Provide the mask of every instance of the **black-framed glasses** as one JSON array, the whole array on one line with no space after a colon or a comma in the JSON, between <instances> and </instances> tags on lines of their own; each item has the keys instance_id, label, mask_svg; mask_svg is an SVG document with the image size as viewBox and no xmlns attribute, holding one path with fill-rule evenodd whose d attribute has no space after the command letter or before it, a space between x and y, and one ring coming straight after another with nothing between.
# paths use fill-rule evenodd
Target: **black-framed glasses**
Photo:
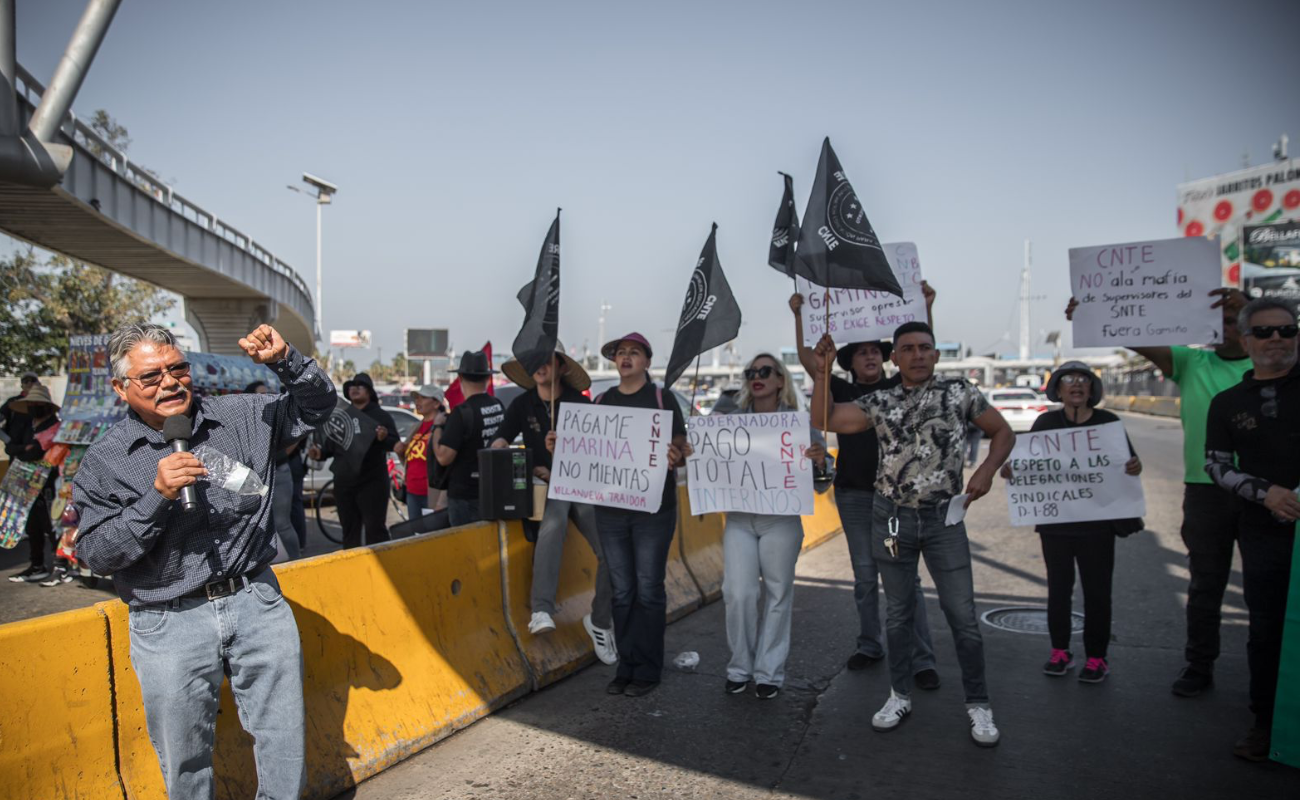
<instances>
[{"instance_id":1,"label":"black-framed glasses","mask_svg":"<svg viewBox=\"0 0 1300 800\"><path fill-rule=\"evenodd\" d=\"M767 379L771 377L774 371L773 367L769 366L762 366L762 367L746 369L743 374L746 380Z\"/></svg>"},{"instance_id":2,"label":"black-framed glasses","mask_svg":"<svg viewBox=\"0 0 1300 800\"><path fill-rule=\"evenodd\" d=\"M159 385L162 381L164 372L179 380L190 373L191 365L187 360L170 365L163 370L156 370L144 373L133 378L128 375L128 380L133 380L137 382L143 387L151 387Z\"/></svg>"},{"instance_id":3,"label":"black-framed glasses","mask_svg":"<svg viewBox=\"0 0 1300 800\"><path fill-rule=\"evenodd\" d=\"M1296 324L1283 325L1253 326L1248 330L1248 334L1257 339L1266 340L1272 338L1275 332L1283 339L1288 339L1295 338L1300 331L1300 327Z\"/></svg>"},{"instance_id":4,"label":"black-framed glasses","mask_svg":"<svg viewBox=\"0 0 1300 800\"><path fill-rule=\"evenodd\" d=\"M1277 386L1270 384L1261 388L1261 396L1264 401L1261 406L1261 412L1264 417L1274 419L1278 418Z\"/></svg>"}]
</instances>

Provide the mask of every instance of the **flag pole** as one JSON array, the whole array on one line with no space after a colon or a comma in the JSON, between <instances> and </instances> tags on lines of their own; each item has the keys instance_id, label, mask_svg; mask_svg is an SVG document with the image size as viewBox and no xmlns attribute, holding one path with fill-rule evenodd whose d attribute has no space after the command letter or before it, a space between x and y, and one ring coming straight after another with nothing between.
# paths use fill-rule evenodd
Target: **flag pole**
<instances>
[{"instance_id":1,"label":"flag pole","mask_svg":"<svg viewBox=\"0 0 1300 800\"><path fill-rule=\"evenodd\" d=\"M700 363L702 354L697 355L694 373L692 389L692 393L689 412L689 416L696 416L696 411L695 401L698 385L698 379Z\"/></svg>"},{"instance_id":2,"label":"flag pole","mask_svg":"<svg viewBox=\"0 0 1300 800\"><path fill-rule=\"evenodd\" d=\"M823 436L826 436L829 432L829 406L831 371L831 363L827 360L825 368L825 380L826 388L823 399L823 424L822 428ZM824 301L824 330L829 333L829 303L830 297L829 286L825 288ZM828 270L828 283L829 281L829 268Z\"/></svg>"}]
</instances>

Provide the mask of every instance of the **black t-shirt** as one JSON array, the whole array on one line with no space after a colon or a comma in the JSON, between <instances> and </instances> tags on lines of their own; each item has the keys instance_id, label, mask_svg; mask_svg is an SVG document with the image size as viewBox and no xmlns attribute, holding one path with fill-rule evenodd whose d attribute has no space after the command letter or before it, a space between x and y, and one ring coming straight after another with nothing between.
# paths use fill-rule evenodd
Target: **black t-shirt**
<instances>
[{"instance_id":1,"label":"black t-shirt","mask_svg":"<svg viewBox=\"0 0 1300 800\"><path fill-rule=\"evenodd\" d=\"M543 401L535 388L526 391L514 399L506 411L504 420L495 436L511 443L522 433L524 446L532 452L533 465L550 469L552 465L552 454L545 448L545 439L551 428L551 405L549 401ZM590 400L580 392L565 384L555 402L556 409L562 403L590 404Z\"/></svg>"},{"instance_id":2,"label":"black t-shirt","mask_svg":"<svg viewBox=\"0 0 1300 800\"><path fill-rule=\"evenodd\" d=\"M450 412L440 440L441 445L457 450L456 458L449 467L447 490L449 498L478 500L479 491L478 450L488 447L496 437L505 415L505 406L495 397L482 392L469 398Z\"/></svg>"},{"instance_id":3,"label":"black t-shirt","mask_svg":"<svg viewBox=\"0 0 1300 800\"><path fill-rule=\"evenodd\" d=\"M1293 491L1300 485L1300 365L1296 365L1285 377L1267 380L1255 380L1253 371L1247 373L1242 382L1218 394L1212 399L1207 417L1206 450L1235 453L1238 471ZM1261 502L1245 502L1242 521L1255 530L1292 530L1294 523L1279 523Z\"/></svg>"},{"instance_id":4,"label":"black t-shirt","mask_svg":"<svg viewBox=\"0 0 1300 800\"><path fill-rule=\"evenodd\" d=\"M1066 416L1064 410L1059 409L1042 413L1036 418L1032 426L1031 431L1051 430L1101 425L1121 421L1117 415L1104 409L1093 409L1090 417L1084 422L1074 423ZM1111 520L1097 520L1093 521L1037 525L1035 529L1038 533L1075 535L1086 534L1095 534L1114 535L1114 527ZM1130 455L1136 455L1130 440L1129 442Z\"/></svg>"},{"instance_id":5,"label":"black t-shirt","mask_svg":"<svg viewBox=\"0 0 1300 800\"><path fill-rule=\"evenodd\" d=\"M659 400L660 392L652 382L648 381L641 389L631 395L621 393L617 387L612 388L601 395L597 400L599 404L633 408L654 409L661 408ZM677 437L686 435L685 423L679 406L669 390L662 390L662 408L670 411L672 416L670 440ZM675 469L670 469L666 478L662 503L659 511L676 506L676 478Z\"/></svg>"},{"instance_id":6,"label":"black t-shirt","mask_svg":"<svg viewBox=\"0 0 1300 800\"><path fill-rule=\"evenodd\" d=\"M874 491L879 460L879 443L874 426L861 433L836 435L839 449L836 464L835 488L846 488L867 491ZM848 403L870 393L894 387L900 383L902 377L897 373L890 377L881 379L872 384L852 383L838 376L832 376L830 385L832 400L838 403Z\"/></svg>"}]
</instances>

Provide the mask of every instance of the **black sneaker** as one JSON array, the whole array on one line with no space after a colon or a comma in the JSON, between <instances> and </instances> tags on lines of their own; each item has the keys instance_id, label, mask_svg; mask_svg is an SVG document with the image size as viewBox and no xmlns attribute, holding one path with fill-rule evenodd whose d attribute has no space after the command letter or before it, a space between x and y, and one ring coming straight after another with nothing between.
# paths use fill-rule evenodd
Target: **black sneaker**
<instances>
[{"instance_id":1,"label":"black sneaker","mask_svg":"<svg viewBox=\"0 0 1300 800\"><path fill-rule=\"evenodd\" d=\"M633 680L626 687L623 694L628 697L641 697L651 692L658 687L659 682Z\"/></svg>"},{"instance_id":2,"label":"black sneaker","mask_svg":"<svg viewBox=\"0 0 1300 800\"><path fill-rule=\"evenodd\" d=\"M747 681L737 681L727 680L725 683L725 692L728 694L738 694L742 693L747 689L748 683Z\"/></svg>"},{"instance_id":3,"label":"black sneaker","mask_svg":"<svg viewBox=\"0 0 1300 800\"><path fill-rule=\"evenodd\" d=\"M1072 653L1067 650L1052 648L1049 660L1044 664L1043 671L1047 675L1055 677L1063 676L1072 668L1073 662Z\"/></svg>"},{"instance_id":4,"label":"black sneaker","mask_svg":"<svg viewBox=\"0 0 1300 800\"><path fill-rule=\"evenodd\" d=\"M1252 726L1244 737L1235 743L1232 751L1235 756L1253 762L1264 762L1268 760L1271 747L1271 735L1268 729Z\"/></svg>"},{"instance_id":5,"label":"black sneaker","mask_svg":"<svg viewBox=\"0 0 1300 800\"><path fill-rule=\"evenodd\" d=\"M760 699L771 699L776 697L779 693L780 687L774 685L764 684L756 684L756 696Z\"/></svg>"},{"instance_id":6,"label":"black sneaker","mask_svg":"<svg viewBox=\"0 0 1300 800\"><path fill-rule=\"evenodd\" d=\"M937 690L941 685L941 680L939 675L935 669L926 669L916 673L913 677L913 683L916 688L929 691Z\"/></svg>"},{"instance_id":7,"label":"black sneaker","mask_svg":"<svg viewBox=\"0 0 1300 800\"><path fill-rule=\"evenodd\" d=\"M612 695L620 695L624 694L631 681L630 679L616 677L606 686L606 693Z\"/></svg>"},{"instance_id":8,"label":"black sneaker","mask_svg":"<svg viewBox=\"0 0 1300 800\"><path fill-rule=\"evenodd\" d=\"M856 651L847 661L847 669L854 671L860 671L882 660L882 657L874 657Z\"/></svg>"},{"instance_id":9,"label":"black sneaker","mask_svg":"<svg viewBox=\"0 0 1300 800\"><path fill-rule=\"evenodd\" d=\"M1107 660L1103 658L1088 658L1083 669L1078 676L1079 681L1085 683L1100 683L1104 681L1109 673L1109 669Z\"/></svg>"},{"instance_id":10,"label":"black sneaker","mask_svg":"<svg viewBox=\"0 0 1300 800\"><path fill-rule=\"evenodd\" d=\"M49 568L41 566L30 566L21 572L9 576L8 581L18 583L36 583L48 579L52 573Z\"/></svg>"},{"instance_id":11,"label":"black sneaker","mask_svg":"<svg viewBox=\"0 0 1300 800\"><path fill-rule=\"evenodd\" d=\"M1189 665L1183 669L1172 686L1172 693L1177 696L1187 698L1194 698L1213 687L1213 678L1211 673L1201 671Z\"/></svg>"}]
</instances>

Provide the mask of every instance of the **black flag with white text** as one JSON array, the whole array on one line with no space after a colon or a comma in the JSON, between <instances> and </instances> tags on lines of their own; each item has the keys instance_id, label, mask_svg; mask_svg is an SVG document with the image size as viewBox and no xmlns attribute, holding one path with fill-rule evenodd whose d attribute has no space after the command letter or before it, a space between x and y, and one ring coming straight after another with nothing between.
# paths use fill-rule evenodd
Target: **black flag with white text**
<instances>
[{"instance_id":1,"label":"black flag with white text","mask_svg":"<svg viewBox=\"0 0 1300 800\"><path fill-rule=\"evenodd\" d=\"M664 382L664 387L670 387L684 372L692 360L703 353L736 338L741 324L741 312L716 255L716 222L705 244L690 280Z\"/></svg>"},{"instance_id":2,"label":"black flag with white text","mask_svg":"<svg viewBox=\"0 0 1300 800\"><path fill-rule=\"evenodd\" d=\"M558 319L560 284L560 230L559 209L544 242L538 260L534 279L520 289L517 297L525 310L524 323L512 346L512 354L530 375L546 363L556 349L558 338Z\"/></svg>"},{"instance_id":3,"label":"black flag with white text","mask_svg":"<svg viewBox=\"0 0 1300 800\"><path fill-rule=\"evenodd\" d=\"M823 144L812 190L797 242L795 270L797 274L819 286L883 291L902 297L903 293L863 207L826 137Z\"/></svg>"},{"instance_id":4,"label":"black flag with white text","mask_svg":"<svg viewBox=\"0 0 1300 800\"><path fill-rule=\"evenodd\" d=\"M791 278L795 277L795 244L799 236L799 223L793 193L792 176L781 172L784 179L784 193L774 223L769 253L769 265Z\"/></svg>"}]
</instances>

